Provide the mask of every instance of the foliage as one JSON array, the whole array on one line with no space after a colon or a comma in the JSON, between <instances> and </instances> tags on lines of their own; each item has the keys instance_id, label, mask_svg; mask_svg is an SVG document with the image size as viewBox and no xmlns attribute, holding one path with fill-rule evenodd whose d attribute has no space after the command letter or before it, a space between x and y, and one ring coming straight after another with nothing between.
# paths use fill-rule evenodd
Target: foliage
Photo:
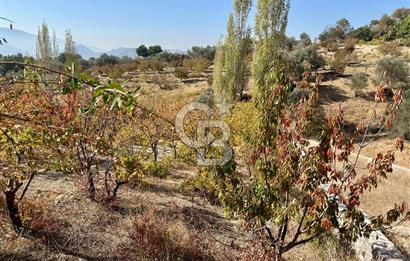
<instances>
[{"instance_id":1,"label":"foliage","mask_svg":"<svg viewBox=\"0 0 410 261\"><path fill-rule=\"evenodd\" d=\"M410 140L410 112L409 114L410 108L410 91L406 91L404 95L404 99L405 99L398 112L397 117L393 125L393 133L399 135L407 140Z\"/></svg>"},{"instance_id":2,"label":"foliage","mask_svg":"<svg viewBox=\"0 0 410 261\"><path fill-rule=\"evenodd\" d=\"M152 81L153 83L158 85L161 89L165 90L169 90L176 89L178 85L177 84L175 81L175 80L170 79L168 76L164 75L157 75L157 74L152 76Z\"/></svg>"},{"instance_id":3,"label":"foliage","mask_svg":"<svg viewBox=\"0 0 410 261\"><path fill-rule=\"evenodd\" d=\"M213 205L220 204L218 197L219 195L219 189L214 178L214 174L204 171L202 171L194 178L189 179L182 184L181 189L184 191L189 193L192 192L195 194L204 198Z\"/></svg>"},{"instance_id":4,"label":"foliage","mask_svg":"<svg viewBox=\"0 0 410 261\"><path fill-rule=\"evenodd\" d=\"M409 15L402 21L397 25L397 38L405 39L408 41L410 41L410 15Z\"/></svg>"},{"instance_id":5,"label":"foliage","mask_svg":"<svg viewBox=\"0 0 410 261\"><path fill-rule=\"evenodd\" d=\"M129 243L120 246L121 260L196 260L201 261L224 260L233 260L232 253L227 250L223 251L220 250L216 251L212 244L212 240L202 232L194 230L191 226L187 227L187 223L183 218L186 213L187 209L179 210L181 209L173 207L169 213L155 212L150 212L141 216L136 216L131 224L130 235L131 239Z\"/></svg>"},{"instance_id":6,"label":"foliage","mask_svg":"<svg viewBox=\"0 0 410 261\"><path fill-rule=\"evenodd\" d=\"M166 63L165 63L159 59L153 58L152 59L140 60L138 64L138 68L141 70L146 71L150 70L160 72L166 67Z\"/></svg>"},{"instance_id":7,"label":"foliage","mask_svg":"<svg viewBox=\"0 0 410 261\"><path fill-rule=\"evenodd\" d=\"M153 45L155 46L150 46L148 49L149 56L154 56L164 51L162 50L161 46L157 45Z\"/></svg>"},{"instance_id":8,"label":"foliage","mask_svg":"<svg viewBox=\"0 0 410 261\"><path fill-rule=\"evenodd\" d=\"M303 73L306 71L306 67L308 67L312 70L315 71L325 65L325 61L323 57L317 53L317 47L313 46L308 46L310 47L302 48L298 49L290 53L290 62L291 60L293 71L292 69L293 75L297 80L303 77Z\"/></svg>"},{"instance_id":9,"label":"foliage","mask_svg":"<svg viewBox=\"0 0 410 261\"><path fill-rule=\"evenodd\" d=\"M208 61L213 61L215 57L216 49L216 47L214 46L209 46L209 45L205 47L194 46L189 50L188 51L188 56L194 58L204 58L210 60Z\"/></svg>"},{"instance_id":10,"label":"foliage","mask_svg":"<svg viewBox=\"0 0 410 261\"><path fill-rule=\"evenodd\" d=\"M211 64L210 61L204 58L189 58L183 60L183 66L187 68L189 68L197 75L198 75L205 72Z\"/></svg>"},{"instance_id":11,"label":"foliage","mask_svg":"<svg viewBox=\"0 0 410 261\"><path fill-rule=\"evenodd\" d=\"M162 53L163 51L161 47L162 46L156 45L148 47L147 47L144 45L140 45L136 50L138 56L140 56L144 58L155 56L158 54Z\"/></svg>"},{"instance_id":12,"label":"foliage","mask_svg":"<svg viewBox=\"0 0 410 261\"><path fill-rule=\"evenodd\" d=\"M392 17L395 19L399 20L403 20L407 18L409 15L410 17L410 8L400 8L398 9L397 9L393 12Z\"/></svg>"},{"instance_id":13,"label":"foliage","mask_svg":"<svg viewBox=\"0 0 410 261\"><path fill-rule=\"evenodd\" d=\"M170 66L175 67L181 67L182 65L183 60L186 58L186 55L182 54L166 52L166 51L156 55L156 58L170 64Z\"/></svg>"},{"instance_id":14,"label":"foliage","mask_svg":"<svg viewBox=\"0 0 410 261\"><path fill-rule=\"evenodd\" d=\"M18 84L4 89L0 105L4 112L4 105L17 113L11 116L1 113L2 126L0 135L1 159L1 167L6 164L9 168L2 168L0 174L0 189L5 195L10 218L17 231L23 228L23 222L20 209L20 203L35 174L49 170L76 173L80 179L84 178L88 194L93 199L97 200L99 196L105 202L109 202L115 198L120 186L126 182L128 176L120 176L112 175L111 166L117 164L114 160L116 153L112 138L117 128L110 128L111 124L118 126L126 114L133 110L138 89L126 90L120 84L109 81L105 83L99 83L96 79L83 74L77 75L73 70L70 74L39 66L35 66L36 70L30 69L35 65L25 64L24 75L27 84ZM104 163L109 163L105 170L105 194L97 195L95 179L99 177L99 168ZM48 80L58 77L51 77L45 73L60 75L58 83Z\"/></svg>"},{"instance_id":15,"label":"foliage","mask_svg":"<svg viewBox=\"0 0 410 261\"><path fill-rule=\"evenodd\" d=\"M374 39L374 35L370 27L371 26L366 25L364 26L362 26L353 31L352 36L360 41L368 42Z\"/></svg>"},{"instance_id":16,"label":"foliage","mask_svg":"<svg viewBox=\"0 0 410 261\"><path fill-rule=\"evenodd\" d=\"M386 56L386 55L397 56L401 56L402 53L399 44L398 44L394 42L387 42L382 44L378 47L378 51L382 54Z\"/></svg>"},{"instance_id":17,"label":"foliage","mask_svg":"<svg viewBox=\"0 0 410 261\"><path fill-rule=\"evenodd\" d=\"M357 39L350 37L349 37L345 39L344 43L344 47L346 51L350 54L352 54L354 52L356 43L357 43Z\"/></svg>"},{"instance_id":18,"label":"foliage","mask_svg":"<svg viewBox=\"0 0 410 261\"><path fill-rule=\"evenodd\" d=\"M327 40L336 41L343 41L353 30L348 20L344 18L338 20L335 26L330 27L326 28L324 32L322 32L319 36L319 40L322 42Z\"/></svg>"},{"instance_id":19,"label":"foliage","mask_svg":"<svg viewBox=\"0 0 410 261\"><path fill-rule=\"evenodd\" d=\"M394 160L393 151L377 155L368 167L369 174L357 179L355 164L344 169L339 169L335 166L349 163L348 157L352 153L354 138L346 137L342 130L344 115L342 109L338 114L328 117L325 122L319 140L319 145L312 147L303 139L317 105L319 79L312 87L307 83L308 71L299 87L312 89L309 97L304 97L296 104L288 103L288 94L295 89L288 76L289 64L280 50L280 43L286 28L289 4L284 1L259 0L257 8L255 32L257 42L253 70L256 92L256 107L258 114L258 124L253 151L249 160L251 175L245 177L240 175L230 163L225 166L226 170L211 168L214 184L219 194L218 198L224 198L223 204L246 222L248 230L257 231L260 238L267 241L266 246L272 260L281 260L283 254L298 246L318 238L334 229L338 230L341 240L354 241L360 236L369 236L370 231L395 222L408 219L410 214L405 204L396 206L387 215L387 219L381 216L372 218L366 223L363 212L359 209L360 199L364 192L376 187L379 179L384 178L391 172ZM382 122L389 126L401 101L401 92L396 92L392 104L388 104ZM384 100L383 93L378 90L377 94ZM342 202L345 206L342 211L339 206ZM402 148L402 143L398 142L398 148ZM361 136L359 130L356 135Z\"/></svg>"},{"instance_id":20,"label":"foliage","mask_svg":"<svg viewBox=\"0 0 410 261\"><path fill-rule=\"evenodd\" d=\"M227 99L230 101L237 99L241 100L246 83L245 76L247 69L247 65L245 61L249 48L250 40L250 29L247 28L247 22L250 10L253 2L249 0L234 0L234 10L229 19L227 27L227 35L225 39L225 45L224 47L225 55L226 84L225 88L227 89L226 93L230 95Z\"/></svg>"},{"instance_id":21,"label":"foliage","mask_svg":"<svg viewBox=\"0 0 410 261\"><path fill-rule=\"evenodd\" d=\"M149 52L148 48L144 45L140 45L136 50L138 56L144 57L145 58L149 56Z\"/></svg>"},{"instance_id":22,"label":"foliage","mask_svg":"<svg viewBox=\"0 0 410 261\"><path fill-rule=\"evenodd\" d=\"M173 73L175 76L176 77L182 81L184 79L188 78L189 76L189 70L187 68L183 67L179 67L175 68L175 69Z\"/></svg>"},{"instance_id":23,"label":"foliage","mask_svg":"<svg viewBox=\"0 0 410 261\"><path fill-rule=\"evenodd\" d=\"M68 54L73 54L77 53L73 39L72 35L71 30L66 30L65 35L65 45L64 52Z\"/></svg>"},{"instance_id":24,"label":"foliage","mask_svg":"<svg viewBox=\"0 0 410 261\"><path fill-rule=\"evenodd\" d=\"M100 57L96 59L96 65L99 66L110 65L114 65L119 63L119 58L115 56L109 55L105 53L100 56Z\"/></svg>"},{"instance_id":25,"label":"foliage","mask_svg":"<svg viewBox=\"0 0 410 261\"><path fill-rule=\"evenodd\" d=\"M310 37L307 33L303 32L300 36L300 42L302 47L304 47L304 48L309 46L312 45L312 41Z\"/></svg>"},{"instance_id":26,"label":"foliage","mask_svg":"<svg viewBox=\"0 0 410 261\"><path fill-rule=\"evenodd\" d=\"M160 161L156 161L152 160L145 163L143 167L143 171L145 175L160 178L162 179L167 177L170 173L169 171L170 163L171 163L169 158L167 158Z\"/></svg>"},{"instance_id":27,"label":"foliage","mask_svg":"<svg viewBox=\"0 0 410 261\"><path fill-rule=\"evenodd\" d=\"M24 66L9 64L2 64L4 65L0 65L0 75L3 76L4 76L9 73L13 73L15 76L18 72L22 72L24 68L22 67ZM20 52L19 54L15 55L5 56L1 56L0 54L0 60L5 61L11 61L20 62L24 62L25 58Z\"/></svg>"},{"instance_id":28,"label":"foliage","mask_svg":"<svg viewBox=\"0 0 410 261\"><path fill-rule=\"evenodd\" d=\"M358 72L353 74L350 79L350 86L351 88L354 92L354 94L356 97L362 94L362 90L366 88L368 84L368 78L367 74L362 72Z\"/></svg>"},{"instance_id":29,"label":"foliage","mask_svg":"<svg viewBox=\"0 0 410 261\"><path fill-rule=\"evenodd\" d=\"M338 74L343 74L349 62L349 57L348 53L344 50L340 50L336 51L333 58L330 62L330 66L335 73Z\"/></svg>"},{"instance_id":30,"label":"foliage","mask_svg":"<svg viewBox=\"0 0 410 261\"><path fill-rule=\"evenodd\" d=\"M385 82L388 88L397 88L408 89L410 86L410 70L408 66L406 61L400 57L393 57L388 55L381 59L377 61L375 68L375 75L376 75L374 80L376 84L380 84L381 82Z\"/></svg>"},{"instance_id":31,"label":"foliage","mask_svg":"<svg viewBox=\"0 0 410 261\"><path fill-rule=\"evenodd\" d=\"M37 41L36 49L37 53L37 59L46 63L47 63L51 62L53 54L52 44L51 43L48 26L44 23L38 28Z\"/></svg>"},{"instance_id":32,"label":"foliage","mask_svg":"<svg viewBox=\"0 0 410 261\"><path fill-rule=\"evenodd\" d=\"M215 100L217 103L221 103L229 100L229 97L232 97L232 94L228 93L227 94L227 89L225 88L226 84L226 77L224 73L225 57L225 52L223 44L219 44L217 48L215 57L213 75L212 87L214 95Z\"/></svg>"}]
</instances>

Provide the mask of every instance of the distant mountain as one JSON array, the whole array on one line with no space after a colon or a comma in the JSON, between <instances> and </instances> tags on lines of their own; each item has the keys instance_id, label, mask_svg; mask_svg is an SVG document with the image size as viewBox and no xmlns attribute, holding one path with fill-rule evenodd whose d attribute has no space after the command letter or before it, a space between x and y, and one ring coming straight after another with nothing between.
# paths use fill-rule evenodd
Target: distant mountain
<instances>
[{"instance_id":1,"label":"distant mountain","mask_svg":"<svg viewBox=\"0 0 410 261\"><path fill-rule=\"evenodd\" d=\"M0 37L4 37L7 41L3 46L0 46L0 55L11 55L21 53L25 55L36 56L36 46L37 36L20 30L12 30L5 28L0 27ZM97 48L92 48L82 44L76 44L77 51L83 58L88 59L92 57L99 57L102 52L94 51L99 49ZM64 41L60 39L57 40L61 52L64 48Z\"/></svg>"},{"instance_id":2,"label":"distant mountain","mask_svg":"<svg viewBox=\"0 0 410 261\"><path fill-rule=\"evenodd\" d=\"M11 30L7 28L0 27L0 37L4 37L7 41L4 45L0 45L0 54L4 56L17 54L18 53L23 53L21 54L36 57L36 48L37 36L20 30ZM88 59L92 57L97 58L104 53L115 56L120 57L127 56L131 58L136 58L136 48L118 48L108 51L95 47L90 46L83 44L76 44L77 51L84 59ZM188 52L174 49L169 49L167 50L163 50L172 53L185 54ZM60 39L56 39L58 44L61 52L64 50L64 41Z\"/></svg>"},{"instance_id":3,"label":"distant mountain","mask_svg":"<svg viewBox=\"0 0 410 261\"><path fill-rule=\"evenodd\" d=\"M115 48L117 49L113 49L106 53L109 55L111 55L119 57L127 56L131 58L136 58L137 56L136 52L136 48Z\"/></svg>"}]
</instances>

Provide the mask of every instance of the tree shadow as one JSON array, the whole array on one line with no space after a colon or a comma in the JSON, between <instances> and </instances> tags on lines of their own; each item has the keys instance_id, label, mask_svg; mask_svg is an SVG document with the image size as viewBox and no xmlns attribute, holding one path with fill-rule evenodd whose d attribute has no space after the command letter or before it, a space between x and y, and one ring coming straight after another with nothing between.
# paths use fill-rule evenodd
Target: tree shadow
<instances>
[{"instance_id":1,"label":"tree shadow","mask_svg":"<svg viewBox=\"0 0 410 261\"><path fill-rule=\"evenodd\" d=\"M380 139L386 137L385 133L380 133L380 126L370 125L372 126L369 126L368 132L366 136L366 141L369 141L370 139L374 139L375 141ZM344 122L342 127L342 131L346 134L347 138L352 138L354 135L358 127L359 126L355 123L351 122ZM358 143L362 142L363 138L363 135L355 135L354 143Z\"/></svg>"},{"instance_id":2,"label":"tree shadow","mask_svg":"<svg viewBox=\"0 0 410 261\"><path fill-rule=\"evenodd\" d=\"M220 225L223 221L223 217L222 217L216 213L210 211L202 208L199 208L195 206L190 206L192 207L184 207L182 210L183 215L185 223L195 229L201 231L206 229L209 227L221 226Z\"/></svg>"},{"instance_id":3,"label":"tree shadow","mask_svg":"<svg viewBox=\"0 0 410 261\"><path fill-rule=\"evenodd\" d=\"M349 97L348 97L346 92L342 90L331 85L321 85L319 89L319 104L321 105L325 105L333 103L342 102L346 101Z\"/></svg>"},{"instance_id":4,"label":"tree shadow","mask_svg":"<svg viewBox=\"0 0 410 261\"><path fill-rule=\"evenodd\" d=\"M139 183L134 187L143 192L148 192L164 194L168 195L173 195L179 192L177 188L172 188L165 186L166 185L150 182L146 182L142 183Z\"/></svg>"}]
</instances>

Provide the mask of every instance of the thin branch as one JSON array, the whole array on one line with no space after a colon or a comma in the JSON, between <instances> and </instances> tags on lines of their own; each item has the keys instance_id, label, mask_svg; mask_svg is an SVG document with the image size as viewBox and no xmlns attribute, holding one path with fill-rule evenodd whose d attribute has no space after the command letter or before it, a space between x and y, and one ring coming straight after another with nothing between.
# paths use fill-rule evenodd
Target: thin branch
<instances>
[{"instance_id":1,"label":"thin branch","mask_svg":"<svg viewBox=\"0 0 410 261\"><path fill-rule=\"evenodd\" d=\"M282 253L284 253L295 247L300 245L305 244L315 239L324 233L324 231L322 231L308 238L299 241L294 243L292 242L287 245L282 249Z\"/></svg>"},{"instance_id":2,"label":"thin branch","mask_svg":"<svg viewBox=\"0 0 410 261\"><path fill-rule=\"evenodd\" d=\"M37 172L33 172L30 176L30 177L21 195L19 199L22 200L24 197L34 177L36 173Z\"/></svg>"}]
</instances>

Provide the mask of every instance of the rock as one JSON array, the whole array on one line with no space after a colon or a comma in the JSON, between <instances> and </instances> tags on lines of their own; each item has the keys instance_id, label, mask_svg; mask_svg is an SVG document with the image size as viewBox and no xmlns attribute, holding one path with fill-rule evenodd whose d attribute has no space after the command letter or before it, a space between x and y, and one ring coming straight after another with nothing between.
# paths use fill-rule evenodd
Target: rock
<instances>
[{"instance_id":1,"label":"rock","mask_svg":"<svg viewBox=\"0 0 410 261\"><path fill-rule=\"evenodd\" d=\"M62 202L65 198L66 197L62 194L58 196L57 196L54 201L56 205Z\"/></svg>"},{"instance_id":2,"label":"rock","mask_svg":"<svg viewBox=\"0 0 410 261\"><path fill-rule=\"evenodd\" d=\"M354 245L359 260L364 261L396 261L406 261L407 259L387 237L381 232L377 231L378 232L372 232L369 239L363 237L358 240Z\"/></svg>"}]
</instances>

